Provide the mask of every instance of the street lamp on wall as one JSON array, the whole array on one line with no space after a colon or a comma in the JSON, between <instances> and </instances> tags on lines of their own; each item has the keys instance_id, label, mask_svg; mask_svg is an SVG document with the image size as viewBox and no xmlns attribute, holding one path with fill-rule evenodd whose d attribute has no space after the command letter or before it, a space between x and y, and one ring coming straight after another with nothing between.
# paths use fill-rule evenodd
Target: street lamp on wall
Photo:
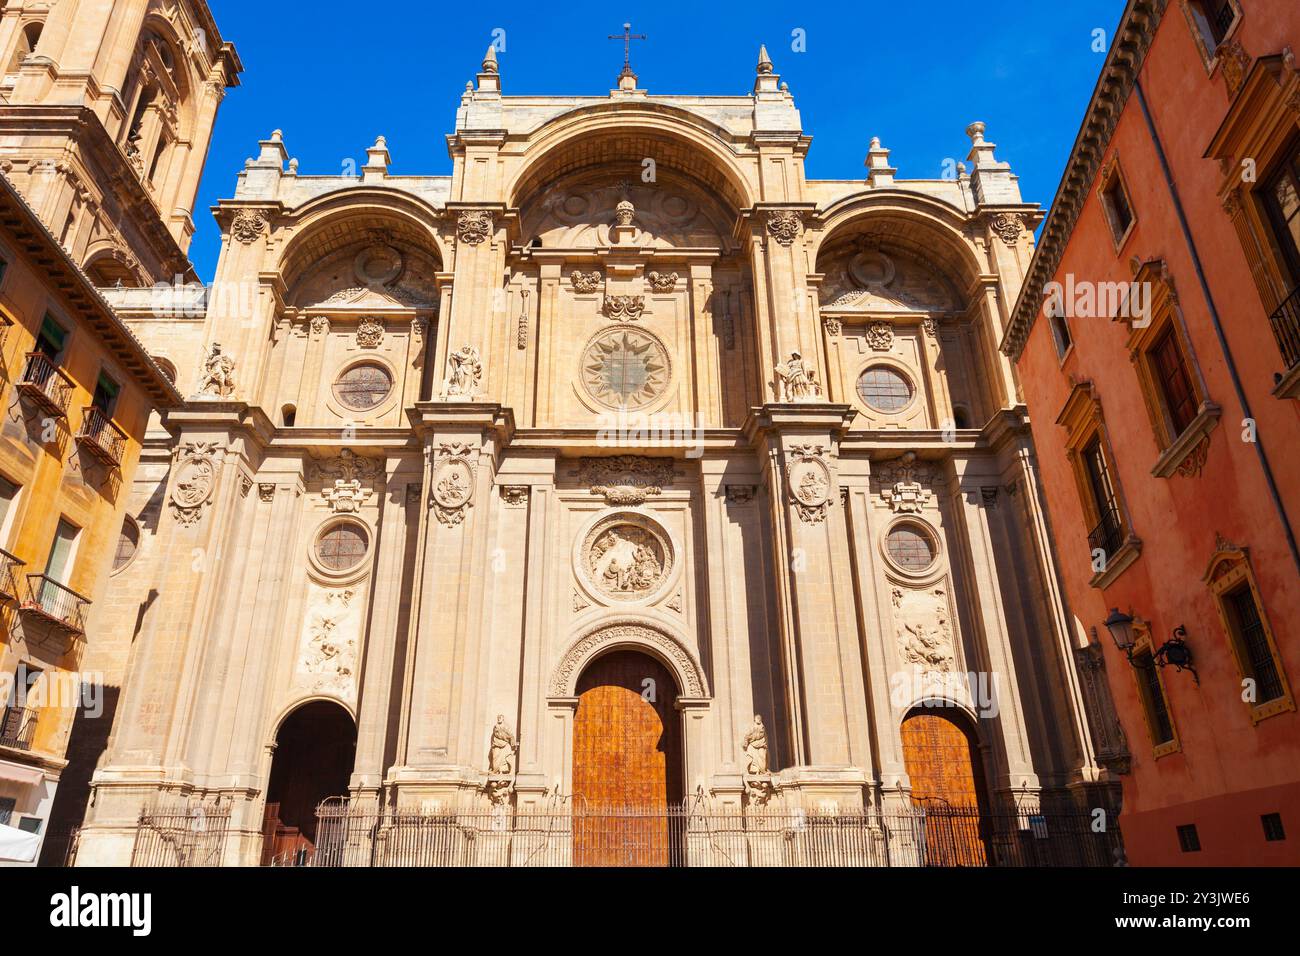
<instances>
[{"instance_id":1,"label":"street lamp on wall","mask_svg":"<svg viewBox=\"0 0 1300 956\"><path fill-rule=\"evenodd\" d=\"M1186 641L1187 631L1181 624L1173 629L1170 639L1152 652L1152 660L1159 668L1170 664L1179 672L1186 670L1191 673L1195 681L1199 686L1199 676L1193 664L1192 652ZM1133 616L1113 608L1104 622L1117 647L1134 667L1140 666L1134 659L1133 650L1136 642Z\"/></svg>"}]
</instances>

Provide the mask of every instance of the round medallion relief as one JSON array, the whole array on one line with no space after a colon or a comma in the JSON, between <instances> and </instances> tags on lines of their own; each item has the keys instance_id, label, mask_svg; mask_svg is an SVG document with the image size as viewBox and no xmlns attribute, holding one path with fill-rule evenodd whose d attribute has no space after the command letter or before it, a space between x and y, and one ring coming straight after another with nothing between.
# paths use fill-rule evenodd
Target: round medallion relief
<instances>
[{"instance_id":1,"label":"round medallion relief","mask_svg":"<svg viewBox=\"0 0 1300 956\"><path fill-rule=\"evenodd\" d=\"M608 517L597 523L585 537L580 553L584 573L590 585L600 594L618 601L642 601L654 595L668 579L672 566L673 554L670 540L662 528L644 516L633 514L622 514Z\"/></svg>"},{"instance_id":2,"label":"round medallion relief","mask_svg":"<svg viewBox=\"0 0 1300 956\"><path fill-rule=\"evenodd\" d=\"M614 327L601 332L590 341L583 353L581 375L583 386L593 399L606 407L636 409L649 405L665 393L670 377L670 363L667 352L658 338L640 328Z\"/></svg>"}]
</instances>

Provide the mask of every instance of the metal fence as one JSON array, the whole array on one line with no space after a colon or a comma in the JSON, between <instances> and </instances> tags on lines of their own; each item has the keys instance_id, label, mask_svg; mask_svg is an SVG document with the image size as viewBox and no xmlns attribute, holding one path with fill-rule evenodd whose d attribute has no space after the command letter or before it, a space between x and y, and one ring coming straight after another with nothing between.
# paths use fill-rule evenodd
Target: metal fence
<instances>
[{"instance_id":1,"label":"metal fence","mask_svg":"<svg viewBox=\"0 0 1300 956\"><path fill-rule=\"evenodd\" d=\"M547 809L523 811L499 809L400 811L350 807L346 802L328 801L318 808L315 846L272 861L272 865L324 867L580 867L923 867L1110 866L1117 860L1118 834L1112 829L1096 833L1091 817L1080 814L982 814L974 808L917 809L889 814L868 810L849 813L816 813L784 809L728 811L697 807Z\"/></svg>"},{"instance_id":2,"label":"metal fence","mask_svg":"<svg viewBox=\"0 0 1300 956\"><path fill-rule=\"evenodd\" d=\"M147 808L140 813L131 863L131 867L213 867L221 865L230 829L231 813L229 806L187 805Z\"/></svg>"}]
</instances>

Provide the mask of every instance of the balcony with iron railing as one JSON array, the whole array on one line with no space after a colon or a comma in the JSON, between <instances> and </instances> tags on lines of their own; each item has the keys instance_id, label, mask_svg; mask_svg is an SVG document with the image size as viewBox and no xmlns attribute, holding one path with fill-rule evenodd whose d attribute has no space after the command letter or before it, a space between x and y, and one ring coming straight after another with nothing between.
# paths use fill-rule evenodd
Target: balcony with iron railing
<instances>
[{"instance_id":1,"label":"balcony with iron railing","mask_svg":"<svg viewBox=\"0 0 1300 956\"><path fill-rule=\"evenodd\" d=\"M92 405L84 408L81 426L75 438L77 445L108 467L120 467L126 443L126 435L114 424L109 416L98 406Z\"/></svg>"},{"instance_id":2,"label":"balcony with iron railing","mask_svg":"<svg viewBox=\"0 0 1300 956\"><path fill-rule=\"evenodd\" d=\"M18 570L25 564L14 555L0 548L0 602L9 603L17 601L19 596L18 577Z\"/></svg>"},{"instance_id":3,"label":"balcony with iron railing","mask_svg":"<svg viewBox=\"0 0 1300 956\"><path fill-rule=\"evenodd\" d=\"M45 352L27 352L23 374L16 384L20 393L48 415L55 418L66 418L74 388L73 382Z\"/></svg>"},{"instance_id":4,"label":"balcony with iron railing","mask_svg":"<svg viewBox=\"0 0 1300 956\"><path fill-rule=\"evenodd\" d=\"M20 612L75 637L85 636L85 608L92 604L89 599L45 574L31 573L25 577L25 593L19 607Z\"/></svg>"},{"instance_id":5,"label":"balcony with iron railing","mask_svg":"<svg viewBox=\"0 0 1300 956\"><path fill-rule=\"evenodd\" d=\"M1270 317L1270 324L1281 355L1288 371L1300 364L1300 286L1297 286L1279 306Z\"/></svg>"},{"instance_id":6,"label":"balcony with iron railing","mask_svg":"<svg viewBox=\"0 0 1300 956\"><path fill-rule=\"evenodd\" d=\"M1100 550L1108 560L1117 553L1123 542L1123 530L1122 523L1118 514L1113 508L1108 508L1103 512L1101 520L1088 535L1089 547L1094 552Z\"/></svg>"},{"instance_id":7,"label":"balcony with iron railing","mask_svg":"<svg viewBox=\"0 0 1300 956\"><path fill-rule=\"evenodd\" d=\"M0 747L30 752L34 740L37 722L35 713L24 707L7 707L0 714Z\"/></svg>"}]
</instances>

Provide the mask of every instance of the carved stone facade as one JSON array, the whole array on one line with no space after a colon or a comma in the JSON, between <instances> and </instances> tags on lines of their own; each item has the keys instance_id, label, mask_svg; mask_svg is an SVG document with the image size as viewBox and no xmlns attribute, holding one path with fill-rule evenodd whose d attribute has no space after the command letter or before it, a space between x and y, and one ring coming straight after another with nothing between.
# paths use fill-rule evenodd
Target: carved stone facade
<instances>
[{"instance_id":1,"label":"carved stone facade","mask_svg":"<svg viewBox=\"0 0 1300 956\"><path fill-rule=\"evenodd\" d=\"M205 377L206 396L170 419L180 452L131 489L130 508L168 501L146 556L124 570L120 586L154 604L114 622L136 661L81 839L83 862L122 862L141 806L182 778L199 790L236 778L240 834L226 862L256 862L273 767L294 759L291 748L268 749L283 723L310 706L341 706L358 734L348 797L367 806L538 807L573 794L573 744L598 661L649 661L676 686L629 689L631 706L670 690L669 727L684 743L672 775L687 792L732 806L903 808L913 797L899 726L907 715L938 699L979 738L981 790L998 806L1086 800L1099 771L1084 726L1065 611L1024 582L1055 579L1035 494L985 504L978 489L1038 480L1009 362L991 346L1032 248L987 242L988 206L1036 225L1039 214L980 138L965 181L893 182L898 203L859 179L801 183L809 140L770 60L745 96L657 96L623 88L598 108L585 98L511 98L492 57L457 112L451 176L392 176L382 141L369 149L364 181L290 176L282 142L271 140L216 215L229 225L250 208L276 210L250 243L243 219L217 265L217 282L274 284L248 308L214 299L193 332L194 369L211 342L240 363ZM991 673L998 705L946 684L967 671ZM654 184L628 175L659 142ZM963 440L944 439L944 422L965 415ZM221 567L190 572L197 549ZM239 496L237 475L250 475L259 493ZM140 320L145 344L161 325Z\"/></svg>"}]
</instances>

